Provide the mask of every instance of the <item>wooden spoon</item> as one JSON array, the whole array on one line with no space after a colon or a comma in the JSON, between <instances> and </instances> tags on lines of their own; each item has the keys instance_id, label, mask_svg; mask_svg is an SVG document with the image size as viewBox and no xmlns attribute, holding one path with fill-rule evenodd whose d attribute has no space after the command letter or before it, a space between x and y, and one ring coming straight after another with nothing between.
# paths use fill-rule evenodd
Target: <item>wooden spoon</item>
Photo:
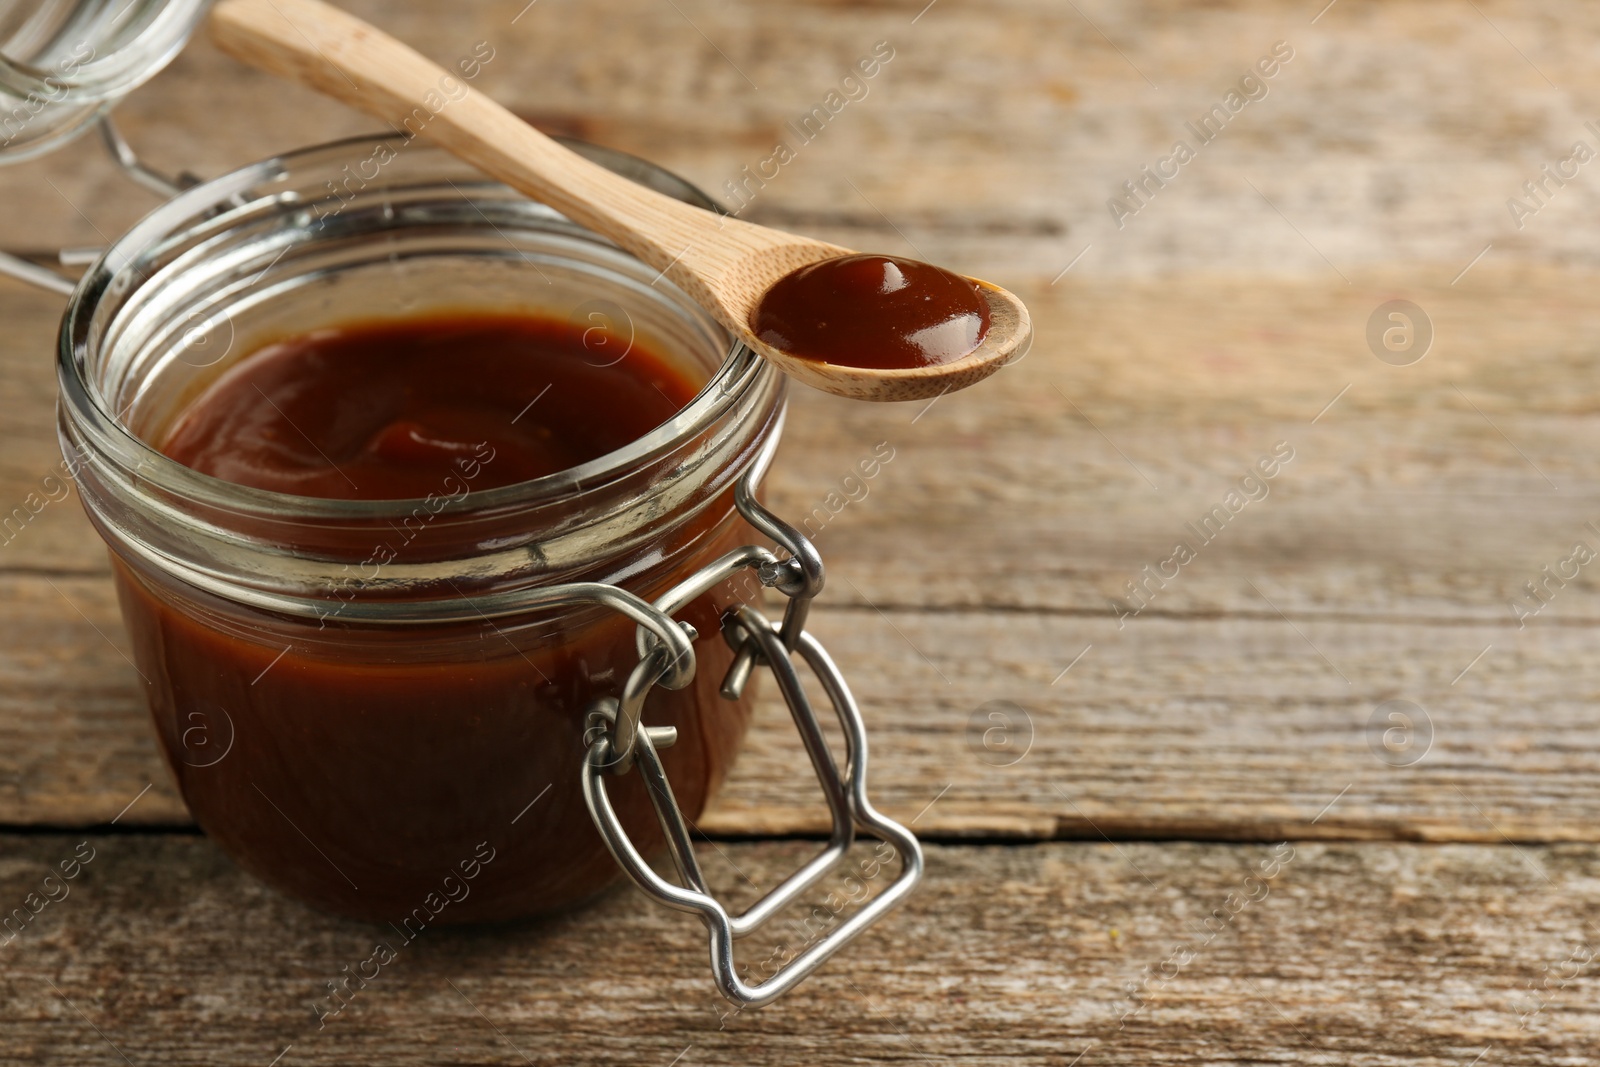
<instances>
[{"instance_id":1,"label":"wooden spoon","mask_svg":"<svg viewBox=\"0 0 1600 1067\"><path fill-rule=\"evenodd\" d=\"M845 248L704 211L629 181L568 151L456 76L370 25L319 0L221 0L209 18L218 46L243 62L313 88L402 128L407 121L460 158L610 239L672 280L750 347L792 377L834 394L879 401L914 400L969 386L1024 355L1031 338L1030 318L1022 302L1000 287L976 281L990 308L990 326L977 350L945 364L904 369L857 368L801 358L759 341L750 324L757 303L775 281L803 266L852 253Z\"/></svg>"}]
</instances>

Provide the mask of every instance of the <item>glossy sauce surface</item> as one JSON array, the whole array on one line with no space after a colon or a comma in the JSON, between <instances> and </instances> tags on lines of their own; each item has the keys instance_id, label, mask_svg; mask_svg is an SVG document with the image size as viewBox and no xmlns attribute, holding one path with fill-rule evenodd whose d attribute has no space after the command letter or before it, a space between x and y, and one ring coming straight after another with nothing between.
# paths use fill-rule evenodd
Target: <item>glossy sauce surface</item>
<instances>
[{"instance_id":1,"label":"glossy sauce surface","mask_svg":"<svg viewBox=\"0 0 1600 1067\"><path fill-rule=\"evenodd\" d=\"M414 499L438 491L464 460L491 455L473 489L496 488L568 469L613 451L664 423L693 398L696 388L645 347L575 324L543 317L474 314L352 324L292 338L254 352L215 382L183 414L160 447L164 453L196 470L239 484L282 493L340 499Z\"/></svg>"},{"instance_id":2,"label":"glossy sauce surface","mask_svg":"<svg viewBox=\"0 0 1600 1067\"><path fill-rule=\"evenodd\" d=\"M202 828L241 864L269 884L319 907L376 922L395 950L428 925L514 918L564 908L620 876L589 817L581 792L586 713L597 696L614 695L638 659L631 620L593 607L482 618L464 609L453 622L378 625L347 620L337 600L322 619L279 615L213 597L132 559L117 559L114 576L158 734L185 801ZM164 451L199 470L262 489L336 498L417 498L463 481L474 490L520 481L588 460L650 432L692 398L698 386L646 349L586 333L561 321L523 317L458 316L359 324L288 340L244 357L175 420ZM750 695L731 703L716 692L733 655L717 631L722 613L755 592L729 582L700 597L677 616L698 628L696 678L686 690L655 690L645 704L644 722L677 726L680 740L661 755L684 813L694 820L731 764L748 724ZM649 599L752 535L724 495L691 519L605 564L632 572L626 587ZM662 838L638 774L612 781L614 803L639 848L654 852ZM411 519L358 536L383 539L408 563L418 551L403 527L414 520L435 532L449 517Z\"/></svg>"},{"instance_id":3,"label":"glossy sauce surface","mask_svg":"<svg viewBox=\"0 0 1600 1067\"><path fill-rule=\"evenodd\" d=\"M967 278L921 261L871 254L858 254L829 259L804 267L781 278L762 297L751 319L757 338L794 356L822 363L874 369L910 369L948 364L977 350L988 330L992 313L980 287Z\"/></svg>"}]
</instances>

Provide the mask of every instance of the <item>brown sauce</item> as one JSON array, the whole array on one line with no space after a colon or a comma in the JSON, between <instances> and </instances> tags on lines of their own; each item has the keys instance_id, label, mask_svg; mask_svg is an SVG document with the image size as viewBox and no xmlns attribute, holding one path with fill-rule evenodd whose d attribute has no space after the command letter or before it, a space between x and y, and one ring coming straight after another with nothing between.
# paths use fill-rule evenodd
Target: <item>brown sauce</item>
<instances>
[{"instance_id":1,"label":"brown sauce","mask_svg":"<svg viewBox=\"0 0 1600 1067\"><path fill-rule=\"evenodd\" d=\"M636 344L620 362L611 353L624 347L614 338L597 345L592 331L560 320L523 316L472 315L367 323L316 332L268 346L241 361L192 404L161 446L162 452L197 470L242 485L283 493L343 499L414 499L436 491L468 458L492 455L472 485L478 491L513 484L581 465L639 438L666 421L692 399L697 389L658 357Z\"/></svg>"},{"instance_id":2,"label":"brown sauce","mask_svg":"<svg viewBox=\"0 0 1600 1067\"><path fill-rule=\"evenodd\" d=\"M912 369L951 363L976 351L990 327L990 307L980 287L965 277L919 261L881 255L859 254L834 258L803 267L779 279L762 297L752 317L752 328L759 340L792 355L821 363L872 369Z\"/></svg>"},{"instance_id":3,"label":"brown sauce","mask_svg":"<svg viewBox=\"0 0 1600 1067\"><path fill-rule=\"evenodd\" d=\"M637 659L632 622L606 612L395 626L284 617L223 601L121 559L116 580L157 728L184 798L200 825L246 868L280 889L330 910L395 925L397 947L429 924L510 918L562 908L594 892L619 876L584 807L579 784L585 713L597 695L615 694ZM473 490L518 482L589 460L649 432L693 398L696 385L638 344L621 361L585 346L583 332L562 322L524 317L457 317L365 324L310 334L251 353L196 399L161 445L167 454L207 473L261 489L323 497L369 499L422 497L476 464ZM698 628L696 679L685 691L652 693L644 721L677 726L681 741L661 753L685 814L694 820L732 761L748 721L749 701L722 701L716 690L732 656L717 632L720 615L740 597L724 585L678 615ZM635 591L648 598L753 534L721 502L648 550L674 562L645 568ZM652 849L661 837L637 773L612 779L612 796L641 849Z\"/></svg>"}]
</instances>

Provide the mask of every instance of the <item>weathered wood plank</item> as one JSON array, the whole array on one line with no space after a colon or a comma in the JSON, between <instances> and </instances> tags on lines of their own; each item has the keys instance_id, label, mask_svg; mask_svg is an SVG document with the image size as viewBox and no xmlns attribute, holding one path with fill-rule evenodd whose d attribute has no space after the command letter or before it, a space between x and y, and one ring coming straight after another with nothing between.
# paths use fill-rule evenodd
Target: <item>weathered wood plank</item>
<instances>
[{"instance_id":1,"label":"weathered wood plank","mask_svg":"<svg viewBox=\"0 0 1600 1067\"><path fill-rule=\"evenodd\" d=\"M912 25L915 5L821 6L800 20L738 5L673 8L553 5L484 4L461 8L445 34L426 9L389 6L364 11L446 59L452 36L504 40L481 85L559 127L662 159L712 187L831 84L858 44L888 33L907 43L856 112L848 111L751 208L792 217L852 245L895 230L862 204L840 210L839 178L862 166L857 185L933 256L985 270L975 253L1035 306L1041 341L1031 359L985 389L946 398L924 417L800 396L773 494L781 507L809 514L879 439L901 456L865 503L842 512L825 539L830 557L867 575L861 594L871 603L1098 611L1274 441L1295 443L1299 459L1259 519L1252 513L1162 597L1160 611L1255 613L1263 604L1245 580L1280 579L1274 602L1290 614L1441 616L1510 620L1509 600L1592 522L1595 388L1593 277L1524 270L1529 262L1585 263L1587 186L1573 185L1522 230L1508 230L1503 199L1581 119L1514 57L1496 26L1565 86L1594 77L1549 24L1507 8L1441 46L1437 32L1460 12L1435 3L1346 4L1306 29L1298 6L1277 2L1198 11L1171 4L1150 20L1018 0L994 11L947 3ZM123 109L129 130L157 161L212 173L283 147L363 129L360 117L232 64L202 41ZM1281 33L1309 42L1249 120L1203 172L1099 243L1114 259L1087 259L1054 288L1044 284L1095 232L1090 222L1117 176L1154 152L1251 49ZM118 231L149 203L106 169L86 142L53 159L1 171L10 243L91 242ZM8 513L35 491L53 463L49 362L57 300L0 283L8 340L0 409L11 432L0 462L0 505ZM1436 350L1416 368L1388 368L1367 353L1361 332L1372 309L1395 294L1416 298L1436 320ZM88 529L59 507L0 553L0 567L78 571L103 566ZM1286 226L1234 177L1253 175L1306 201L1273 198L1330 255L1358 283L1347 288ZM1372 140L1403 132L1415 153L1453 160L1448 177L1430 178ZM1449 282L1478 246L1465 233L1493 238L1496 250L1453 288ZM1592 599L1571 592L1551 614L1595 619ZM195 125L198 100L254 121ZM972 107L972 79L982 76L990 99L1027 101L1027 107ZM1199 268L1258 272L1211 280L1160 273ZM1448 74L1461 65L1497 74L1483 87ZM957 41L970 64L959 79L944 65ZM1368 93L1382 95L1387 124L1374 129ZM1347 384L1352 388L1316 426L1305 425ZM1262 284L1263 269L1313 280ZM1058 220L1043 239L1028 229L1038 217ZM1516 524L1484 519L1514 508ZM632 62L647 47L660 63Z\"/></svg>"},{"instance_id":2,"label":"weathered wood plank","mask_svg":"<svg viewBox=\"0 0 1600 1067\"><path fill-rule=\"evenodd\" d=\"M1119 633L1107 619L1066 615L818 609L812 628L831 648L865 710L873 744L872 791L883 809L933 834L1038 837L1152 836L1262 840L1287 836L1448 840L1596 840L1600 825L1600 786L1593 773L1600 736L1591 711L1600 683L1591 627L1536 625L1471 662L1500 632L1480 625L1307 621L1292 625L1279 618L1134 619ZM0 824L103 824L148 783L155 786L126 821L165 823L186 820L154 745L110 590L100 577L0 576L0 594L12 608L0 620ZM745 752L702 829L728 835L821 831L826 821L788 716L767 692ZM1395 699L1411 701L1412 734L1384 734L1398 723L1378 707Z\"/></svg>"},{"instance_id":3,"label":"weathered wood plank","mask_svg":"<svg viewBox=\"0 0 1600 1067\"><path fill-rule=\"evenodd\" d=\"M816 231L826 239L902 252L910 241L932 257L991 274L1052 276L1092 243L1078 270L1116 274L1201 270L1298 272L1337 281L1334 271L1392 262L1450 263L1446 280L1491 241L1497 257L1600 264L1590 228L1597 192L1581 178L1518 230L1505 201L1586 133L1597 74L1585 50L1600 17L1580 5L1562 5L1559 14L1504 2L1481 4L1483 18L1444 0L1344 1L1313 24L1302 0L1194 6L1171 0L1138 6L1022 0L983 4L908 0L859 6L823 1L788 7L686 0L676 5L505 0L453 5L446 20L427 5L360 0L348 6L445 62L485 39L497 50L478 84L547 125L655 158L716 191L790 140L796 155L753 199L751 217ZM119 110L130 137L157 165L209 175L284 149L365 130L371 123L338 106L239 67L201 40ZM5 173L8 240L32 247L94 243L120 231L152 201L111 173L87 142L54 160ZM1105 205L1181 139L1199 145L1184 123L1197 120L1281 39L1296 53L1200 155L1119 230ZM812 140L803 143L786 128L824 100L880 40L895 56Z\"/></svg>"},{"instance_id":4,"label":"weathered wood plank","mask_svg":"<svg viewBox=\"0 0 1600 1067\"><path fill-rule=\"evenodd\" d=\"M1517 229L1505 201L1588 132L1599 10L1433 0L1343 0L1322 14L1298 0L1203 5L893 0L788 5L497 0L448 8L352 0L350 6L444 61L481 39L498 49L479 84L548 127L644 154L720 193L880 39L896 59L753 200L747 216L858 247L915 253L992 276L1029 300L1041 331L1033 356L981 389L902 411L798 395L772 498L788 515L810 514L879 440L897 457L821 534L833 579L815 623L862 697L874 739L873 794L922 833L1086 837L1090 843L932 848L929 883L908 906L784 1003L721 1023L697 926L623 891L551 923L425 936L319 1033L309 1003L372 950L371 930L312 914L260 888L196 836L99 836L96 860L15 944L0 983L3 1058L16 1062L273 1062L420 1062L865 1063L928 1057L966 1062L1439 1064L1586 1063L1593 1057L1596 854L1589 844L1511 847L1503 839L1593 838L1596 815L1593 636L1600 605L1586 572L1519 631L1509 601L1600 521L1593 184L1587 171ZM49 504L0 559L0 823L102 825L138 797L117 825L183 821L145 723L98 548L74 501ZM360 116L238 68L201 41L118 112L130 139L155 165L213 174L269 153L370 128ZM5 248L102 243L152 204L84 141L51 160L0 170ZM24 501L54 465L51 350L58 301L0 281L0 515ZM739 835L812 829L788 729L770 700L707 830ZM1119 230L1105 204L1279 38L1297 50L1270 90ZM1295 461L1122 630L1108 602L1279 439L1296 447ZM1490 845L1299 844L1268 894L1211 932L1273 845L1100 844L1112 836L1419 837ZM1369 314L1395 296L1421 303L1438 327L1434 351L1412 368L1379 364L1362 338ZM15 908L83 837L5 837L0 890ZM812 845L723 843L708 857L720 888L740 890L722 858L765 884ZM1386 751L1375 705L1401 697L1428 711L1433 747ZM1010 699L1023 759L983 749L983 704Z\"/></svg>"},{"instance_id":5,"label":"weathered wood plank","mask_svg":"<svg viewBox=\"0 0 1600 1067\"><path fill-rule=\"evenodd\" d=\"M557 920L474 931L428 928L407 946L391 931L328 918L262 889L199 837L91 837L94 859L5 951L1 1045L8 1063L264 1063L573 1063L884 1063L926 1058L975 1063L1072 1063L1115 1065L1313 1063L1371 1065L1577 1064L1589 1061L1597 1019L1594 956L1599 858L1592 847L1098 844L930 848L928 880L905 905L777 1005L732 1016L712 991L699 924L651 905L628 887ZM57 864L74 856L82 836L5 837L0 889L7 907L20 906ZM765 886L817 845L796 843L728 844L704 857L718 893L751 893L731 867ZM376 941L389 942L397 957L318 1029L329 983L372 956ZM799 918L786 917L740 946L758 966L774 946L807 938Z\"/></svg>"},{"instance_id":6,"label":"weathered wood plank","mask_svg":"<svg viewBox=\"0 0 1600 1067\"><path fill-rule=\"evenodd\" d=\"M897 451L866 497L829 518L820 539L833 567L824 634L845 656L880 737L879 785L894 810L914 814L932 780L952 785L929 819L941 832L1087 834L1104 821L1127 833L1377 833L1469 838L1590 836L1594 801L1580 774L1594 747L1582 713L1591 696L1586 636L1600 609L1585 573L1521 632L1509 605L1522 584L1565 557L1597 515L1593 276L1497 266L1489 259L1453 287L1446 271L1357 276L1359 283L1244 278L1112 279L1090 275L1023 289L1038 314L1041 339L1033 356L983 389L945 398L932 408L874 409L801 392L772 491L782 511L811 516L879 440ZM116 642L99 547L72 503L52 503L0 552L0 569L24 581L14 601L54 614L37 629L16 618L14 820L31 823L101 821L131 786L165 785L119 655L55 593L25 575L49 577ZM8 329L0 396L8 433L0 473L7 512L40 487L52 466L51 298L0 289ZM1438 743L1459 745L1464 768L1498 767L1501 745L1532 746L1542 761L1525 771L1497 773L1474 811L1437 755L1401 775L1369 755L1364 726L1377 703L1401 695L1448 715ZM1111 603L1248 469L1280 439L1295 446L1296 460L1122 632ZM731 833L812 827L780 775L795 752L783 730L761 733L710 826ZM968 716L983 703L1004 697L1029 708L1041 745L995 798L993 771L967 748ZM1417 298L1437 324L1436 350L1413 368L1388 367L1367 351L1362 332L1373 307L1396 293ZM180 90L215 72L228 93L260 90L247 78L231 82L202 47L165 78ZM1349 782L1351 802L1312 825L1324 772ZM30 656L64 664L104 660L96 670L60 669L58 688L45 688ZM270 96L262 116L290 136L293 97ZM1251 688L1263 644L1286 691ZM181 819L175 799L154 793L142 818ZM1045 683L1090 643L1095 653L1053 689ZM1308 778L1301 746L1309 735L1326 746ZM1456 686L1447 684L1485 648L1485 658ZM1070 805L1054 791L1064 777L1076 784ZM1339 667L1332 673L1295 625ZM225 151L232 126L206 151Z\"/></svg>"},{"instance_id":7,"label":"weathered wood plank","mask_svg":"<svg viewBox=\"0 0 1600 1067\"><path fill-rule=\"evenodd\" d=\"M1423 290L1212 280L1041 288L1027 292L1039 321L1040 341L1028 359L979 388L924 405L862 406L798 388L786 446L773 474L773 501L785 513L810 520L828 557L858 588L836 583L827 596L886 606L1020 608L1104 614L1146 564L1159 565L1180 538L1280 441L1295 450L1265 499L1251 504L1156 599L1151 610L1189 614L1273 614L1251 582L1290 616L1466 619L1515 626L1511 602L1582 539L1600 547L1600 440L1599 311L1590 298L1594 276L1479 270L1454 288L1441 281ZM9 514L56 465L49 349L54 313L47 298L0 290L0 313L14 328L0 356L0 400L9 442L0 457L0 511ZM50 505L34 524L0 548L0 569L102 570L103 554L73 505ZM1362 336L1368 315L1394 291L1411 292L1436 322L1436 349L1414 367L1392 367L1373 357ZM1585 570L1541 619L1600 621L1596 587ZM894 459L865 487L845 483L881 441L894 448Z\"/></svg>"}]
</instances>

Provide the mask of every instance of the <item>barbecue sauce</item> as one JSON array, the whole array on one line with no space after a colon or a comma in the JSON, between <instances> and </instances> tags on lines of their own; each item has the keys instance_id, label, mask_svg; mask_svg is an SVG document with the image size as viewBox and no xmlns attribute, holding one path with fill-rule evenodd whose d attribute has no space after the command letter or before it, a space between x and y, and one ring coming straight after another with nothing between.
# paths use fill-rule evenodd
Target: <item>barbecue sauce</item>
<instances>
[{"instance_id":1,"label":"barbecue sauce","mask_svg":"<svg viewBox=\"0 0 1600 1067\"><path fill-rule=\"evenodd\" d=\"M822 363L869 369L911 369L948 364L977 351L989 328L992 313L980 287L971 280L928 263L883 255L855 254L820 261L782 276L761 298L752 317L752 327L759 340L791 355Z\"/></svg>"},{"instance_id":2,"label":"barbecue sauce","mask_svg":"<svg viewBox=\"0 0 1600 1067\"><path fill-rule=\"evenodd\" d=\"M118 589L157 728L181 791L199 825L246 868L280 889L334 912L391 924L396 949L429 925L510 918L567 907L613 881L620 874L591 823L579 789L586 713L595 697L616 694L638 658L632 621L604 610L382 626L353 622L334 609L319 621L244 608L124 559L116 562ZM390 500L507 486L582 464L649 433L694 398L698 385L641 345L547 318L471 314L353 324L280 341L243 358L189 403L157 447L191 468L259 490L335 499ZM747 595L725 583L677 615L698 628L696 678L683 691L653 691L644 721L677 726L680 740L661 754L685 815L694 820L731 763L748 721L749 701L727 702L716 691L732 657L717 628L722 613ZM643 550L633 590L648 599L753 534L723 498ZM611 779L612 799L641 850L658 848L661 837L638 774Z\"/></svg>"},{"instance_id":3,"label":"barbecue sauce","mask_svg":"<svg viewBox=\"0 0 1600 1067\"><path fill-rule=\"evenodd\" d=\"M527 316L476 315L365 323L311 333L267 346L241 361L192 404L161 446L163 453L201 472L253 488L307 496L365 500L422 498L461 472L462 460L477 456L483 471L471 487L479 491L522 482L580 465L623 446L662 424L692 399L697 389L658 357L637 344L620 359L622 340L565 321Z\"/></svg>"}]
</instances>

